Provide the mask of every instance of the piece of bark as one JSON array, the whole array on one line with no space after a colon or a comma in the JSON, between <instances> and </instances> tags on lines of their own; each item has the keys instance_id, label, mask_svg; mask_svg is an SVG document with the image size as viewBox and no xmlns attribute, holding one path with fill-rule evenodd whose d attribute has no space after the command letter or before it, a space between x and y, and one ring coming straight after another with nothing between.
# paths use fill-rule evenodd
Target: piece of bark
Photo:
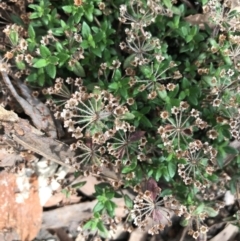
<instances>
[{"instance_id":1,"label":"piece of bark","mask_svg":"<svg viewBox=\"0 0 240 241\"><path fill-rule=\"evenodd\" d=\"M239 232L238 227L231 224L228 224L224 229L213 238L208 241L218 241L222 240L226 241L230 241L234 240L234 238L238 233Z\"/></svg>"},{"instance_id":2,"label":"piece of bark","mask_svg":"<svg viewBox=\"0 0 240 241\"><path fill-rule=\"evenodd\" d=\"M87 183L78 189L85 195L88 196L92 196L95 192L95 185L99 184L101 182L97 180L97 178L91 175L90 175L86 177L80 177L75 180L72 184L73 185L79 182L85 182Z\"/></svg>"},{"instance_id":3,"label":"piece of bark","mask_svg":"<svg viewBox=\"0 0 240 241\"><path fill-rule=\"evenodd\" d=\"M18 116L15 112L11 111L9 111L4 108L0 105L0 121L15 122L17 122L19 120Z\"/></svg>"},{"instance_id":4,"label":"piece of bark","mask_svg":"<svg viewBox=\"0 0 240 241\"><path fill-rule=\"evenodd\" d=\"M95 205L96 205L97 201L98 200L95 200L91 202L85 202L77 204L71 205L66 206L49 211L43 213L42 226L43 229L53 229L63 227L69 227L69 225L75 226L77 228L78 225L83 221L88 219L92 217L92 210Z\"/></svg>"},{"instance_id":5,"label":"piece of bark","mask_svg":"<svg viewBox=\"0 0 240 241\"><path fill-rule=\"evenodd\" d=\"M2 78L4 83L12 95L20 105L23 109L26 114L30 117L35 127L46 132L50 136L53 138L57 138L57 134L55 126L49 109L41 102L37 99L31 96L30 91L26 85L23 85L18 79L16 82L21 90L24 97L24 98L19 95L12 84L11 80L9 78L8 74L2 68L1 70ZM0 55L0 60L1 62L2 58Z\"/></svg>"},{"instance_id":6,"label":"piece of bark","mask_svg":"<svg viewBox=\"0 0 240 241\"><path fill-rule=\"evenodd\" d=\"M15 141L27 149L28 149L36 153L41 155L47 159L55 162L59 164L67 167L72 168L69 164L65 163L65 160L72 157L72 153L70 151L69 147L63 143L58 142L50 138L46 137L37 136L33 133L29 133L22 136L12 135L14 141Z\"/></svg>"},{"instance_id":7,"label":"piece of bark","mask_svg":"<svg viewBox=\"0 0 240 241\"><path fill-rule=\"evenodd\" d=\"M36 123L36 118L39 118L38 126L35 126L39 129L43 131L50 137L54 139L58 138L57 137L57 133L54 121L53 122L53 117L48 107L37 98L32 96L30 90L27 85L23 83L20 80L16 79L15 80L18 87L21 91L21 93L24 98L29 104L31 106L32 106L34 111L36 112L37 116L30 116L32 120L33 117Z\"/></svg>"},{"instance_id":8,"label":"piece of bark","mask_svg":"<svg viewBox=\"0 0 240 241\"><path fill-rule=\"evenodd\" d=\"M6 121L2 121L2 126L4 127L4 131L7 136L12 136L13 140L24 147L26 149L41 155L46 158L59 164L67 167L72 168L72 167L64 162L68 158L73 158L74 154L70 149L68 145L57 141L49 137L44 136L39 130L30 125L28 121L20 118L12 118L13 122ZM2 115L2 119L6 119L3 116L6 116L8 111ZM13 113L9 111L10 115Z\"/></svg>"},{"instance_id":9,"label":"piece of bark","mask_svg":"<svg viewBox=\"0 0 240 241\"><path fill-rule=\"evenodd\" d=\"M131 233L131 235L129 241L142 241L146 240L148 234L146 233L148 232L142 232L138 229L137 229L135 230Z\"/></svg>"},{"instance_id":10,"label":"piece of bark","mask_svg":"<svg viewBox=\"0 0 240 241\"><path fill-rule=\"evenodd\" d=\"M0 230L8 229L9 230L15 230L19 236L19 240L24 241L30 241L34 239L41 227L42 213L42 208L40 204L38 193L38 182L36 176L33 176L29 178L23 175L17 174L13 174L2 172L0 176Z\"/></svg>"},{"instance_id":11,"label":"piece of bark","mask_svg":"<svg viewBox=\"0 0 240 241\"><path fill-rule=\"evenodd\" d=\"M82 198L75 195L71 195L71 196L67 198L65 194L63 193L57 193L53 195L44 205L44 207L51 207L59 205L61 202L61 205L73 204L78 203L81 199Z\"/></svg>"},{"instance_id":12,"label":"piece of bark","mask_svg":"<svg viewBox=\"0 0 240 241\"><path fill-rule=\"evenodd\" d=\"M216 24L212 22L210 16L211 18L211 14L210 13L207 13L203 14L198 14L190 15L184 18L185 20L193 25L198 25L200 29L205 29L205 24L209 26L212 30L215 26L216 28Z\"/></svg>"},{"instance_id":13,"label":"piece of bark","mask_svg":"<svg viewBox=\"0 0 240 241\"><path fill-rule=\"evenodd\" d=\"M0 167L8 167L12 166L17 162L19 162L23 160L23 159L19 154L15 153L8 153L7 150L3 149L0 149Z\"/></svg>"}]
</instances>

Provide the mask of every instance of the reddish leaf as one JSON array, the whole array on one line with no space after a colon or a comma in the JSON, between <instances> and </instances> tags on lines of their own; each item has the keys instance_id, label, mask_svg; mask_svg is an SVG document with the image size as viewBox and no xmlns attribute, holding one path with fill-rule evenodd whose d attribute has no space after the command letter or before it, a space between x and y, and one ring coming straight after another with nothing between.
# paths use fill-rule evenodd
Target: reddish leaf
<instances>
[{"instance_id":1,"label":"reddish leaf","mask_svg":"<svg viewBox=\"0 0 240 241\"><path fill-rule=\"evenodd\" d=\"M158 196L161 190L158 186L157 182L152 178L150 178L147 182L147 187L146 185L147 190L151 192L152 201L153 200L155 200L157 196L157 194Z\"/></svg>"},{"instance_id":2,"label":"reddish leaf","mask_svg":"<svg viewBox=\"0 0 240 241\"><path fill-rule=\"evenodd\" d=\"M129 138L129 141L132 142L134 142L140 140L140 138L144 136L145 132L146 131L136 131L132 133L131 134Z\"/></svg>"},{"instance_id":3,"label":"reddish leaf","mask_svg":"<svg viewBox=\"0 0 240 241\"><path fill-rule=\"evenodd\" d=\"M191 128L185 128L183 131L183 133L186 135L190 135L188 136L192 135L192 131Z\"/></svg>"}]
</instances>

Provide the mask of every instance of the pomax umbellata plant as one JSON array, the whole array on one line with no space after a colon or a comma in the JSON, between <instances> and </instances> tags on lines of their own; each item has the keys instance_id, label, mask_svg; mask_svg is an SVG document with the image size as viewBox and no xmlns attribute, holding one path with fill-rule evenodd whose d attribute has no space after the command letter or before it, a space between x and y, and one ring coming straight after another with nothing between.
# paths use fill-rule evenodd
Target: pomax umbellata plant
<instances>
[{"instance_id":1,"label":"pomax umbellata plant","mask_svg":"<svg viewBox=\"0 0 240 241\"><path fill-rule=\"evenodd\" d=\"M8 25L3 31L10 40L5 55L5 61L0 67L10 71L15 65L18 70L14 76L26 78L28 84L43 87L42 93L46 96L46 102L56 118L62 121L62 125L75 140L69 147L78 154L72 160L65 160L75 167L78 175L93 175L101 178L102 182L95 187L97 202L91 219L86 221L82 228L89 231L97 237L109 237L109 230L116 227L117 218L115 212L117 204L112 201L115 196L124 198L128 213L124 226L127 231L133 230L132 223L153 235L163 230L166 225L171 225L171 218L173 214L182 217L181 225L188 227L188 233L196 239L207 236L208 228L205 222L206 218L216 216L224 204L216 199L228 189L234 193L238 188L239 167L240 161L239 150L230 143L239 141L240 116L239 53L240 40L239 31L240 21L238 9L234 3L226 1L201 0L195 5L188 1L154 0L103 1L97 0L64 0L59 3L49 0L28 1L31 12L25 19L15 19L17 23ZM106 176L103 172L106 168L114 173L115 178ZM123 190L132 190L136 195L132 199ZM213 188L219 185L219 190Z\"/></svg>"}]
</instances>

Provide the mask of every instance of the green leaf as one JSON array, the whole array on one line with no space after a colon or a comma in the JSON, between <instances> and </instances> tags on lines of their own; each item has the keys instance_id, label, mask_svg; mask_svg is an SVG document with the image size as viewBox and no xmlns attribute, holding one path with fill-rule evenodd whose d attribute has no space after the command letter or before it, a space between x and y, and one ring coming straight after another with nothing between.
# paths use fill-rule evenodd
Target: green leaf
<instances>
[{"instance_id":1,"label":"green leaf","mask_svg":"<svg viewBox=\"0 0 240 241\"><path fill-rule=\"evenodd\" d=\"M186 96L186 93L183 91L181 91L178 98L180 99L178 100L184 100Z\"/></svg>"},{"instance_id":2,"label":"green leaf","mask_svg":"<svg viewBox=\"0 0 240 241\"><path fill-rule=\"evenodd\" d=\"M28 35L31 39L35 39L35 32L33 27L30 23L29 25L28 30Z\"/></svg>"},{"instance_id":3,"label":"green leaf","mask_svg":"<svg viewBox=\"0 0 240 241\"><path fill-rule=\"evenodd\" d=\"M233 147L229 146L225 146L224 148L223 146L223 150L228 154L230 154L237 155L239 153L237 149Z\"/></svg>"},{"instance_id":4,"label":"green leaf","mask_svg":"<svg viewBox=\"0 0 240 241\"><path fill-rule=\"evenodd\" d=\"M94 11L93 12L95 16L101 16L102 15L102 11L98 9L94 8Z\"/></svg>"},{"instance_id":5,"label":"green leaf","mask_svg":"<svg viewBox=\"0 0 240 241\"><path fill-rule=\"evenodd\" d=\"M202 4L203 5L207 4L209 0L201 0Z\"/></svg>"},{"instance_id":6,"label":"green leaf","mask_svg":"<svg viewBox=\"0 0 240 241\"><path fill-rule=\"evenodd\" d=\"M174 27L177 29L179 26L180 15L175 15L173 19Z\"/></svg>"},{"instance_id":7,"label":"green leaf","mask_svg":"<svg viewBox=\"0 0 240 241\"><path fill-rule=\"evenodd\" d=\"M131 120L135 118L134 114L133 114L129 112L128 112L124 114L120 117L120 119L127 120Z\"/></svg>"},{"instance_id":8,"label":"green leaf","mask_svg":"<svg viewBox=\"0 0 240 241\"><path fill-rule=\"evenodd\" d=\"M173 178L176 172L176 164L171 161L171 162L168 163L168 169L169 175L172 179Z\"/></svg>"},{"instance_id":9,"label":"green leaf","mask_svg":"<svg viewBox=\"0 0 240 241\"><path fill-rule=\"evenodd\" d=\"M62 191L61 192L66 196L64 197L69 198L71 193L69 193L71 192L66 189L62 189Z\"/></svg>"},{"instance_id":10,"label":"green leaf","mask_svg":"<svg viewBox=\"0 0 240 241\"><path fill-rule=\"evenodd\" d=\"M235 158L236 163L240 164L240 155L237 155Z\"/></svg>"},{"instance_id":11,"label":"green leaf","mask_svg":"<svg viewBox=\"0 0 240 241\"><path fill-rule=\"evenodd\" d=\"M174 15L184 16L183 15L183 14L185 10L184 11L184 6L182 3L181 5L177 7L173 6L172 7L171 9Z\"/></svg>"},{"instance_id":12,"label":"green leaf","mask_svg":"<svg viewBox=\"0 0 240 241\"><path fill-rule=\"evenodd\" d=\"M114 74L112 80L116 81L120 81L121 79L122 75L120 70L118 69L114 71ZM122 82L118 82L120 83Z\"/></svg>"},{"instance_id":13,"label":"green leaf","mask_svg":"<svg viewBox=\"0 0 240 241\"><path fill-rule=\"evenodd\" d=\"M96 47L96 45L94 41L93 37L90 33L88 36L88 42L91 47L94 48Z\"/></svg>"},{"instance_id":14,"label":"green leaf","mask_svg":"<svg viewBox=\"0 0 240 241\"><path fill-rule=\"evenodd\" d=\"M195 36L196 35L198 31L198 27L196 26L191 26L190 35Z\"/></svg>"},{"instance_id":15,"label":"green leaf","mask_svg":"<svg viewBox=\"0 0 240 241\"><path fill-rule=\"evenodd\" d=\"M92 226L97 226L97 223L96 225L92 224L96 222L93 220L89 220L88 222L84 224L83 229L87 229L94 230L94 227Z\"/></svg>"},{"instance_id":16,"label":"green leaf","mask_svg":"<svg viewBox=\"0 0 240 241\"><path fill-rule=\"evenodd\" d=\"M172 21L170 21L167 23L167 27L168 26L172 29L177 29Z\"/></svg>"},{"instance_id":17,"label":"green leaf","mask_svg":"<svg viewBox=\"0 0 240 241\"><path fill-rule=\"evenodd\" d=\"M108 189L106 192L105 196L107 197L105 198L112 199L115 195L115 194L114 190Z\"/></svg>"},{"instance_id":18,"label":"green leaf","mask_svg":"<svg viewBox=\"0 0 240 241\"><path fill-rule=\"evenodd\" d=\"M92 22L93 20L93 8L87 8L89 9L85 9L84 14L86 18L87 18L89 22Z\"/></svg>"},{"instance_id":19,"label":"green leaf","mask_svg":"<svg viewBox=\"0 0 240 241\"><path fill-rule=\"evenodd\" d=\"M133 55L128 56L125 60L123 65L124 69L128 67L132 67L131 63L134 59L136 55L135 54L131 54Z\"/></svg>"},{"instance_id":20,"label":"green leaf","mask_svg":"<svg viewBox=\"0 0 240 241\"><path fill-rule=\"evenodd\" d=\"M92 29L94 33L98 33L99 32L99 28L94 26L90 28ZM103 33L101 32L100 32L101 34ZM96 35L95 34L95 36L96 36Z\"/></svg>"},{"instance_id":21,"label":"green leaf","mask_svg":"<svg viewBox=\"0 0 240 241\"><path fill-rule=\"evenodd\" d=\"M67 13L72 13L73 7L72 5L66 5L68 6L63 6L62 9Z\"/></svg>"},{"instance_id":22,"label":"green leaf","mask_svg":"<svg viewBox=\"0 0 240 241\"><path fill-rule=\"evenodd\" d=\"M171 0L163 0L164 3L167 8L171 9L172 5Z\"/></svg>"},{"instance_id":23,"label":"green leaf","mask_svg":"<svg viewBox=\"0 0 240 241\"><path fill-rule=\"evenodd\" d=\"M104 191L105 193L105 189L109 189L110 185L107 183L101 182L103 183L100 183L96 185L95 185L94 189L95 187L95 191L97 195L101 195Z\"/></svg>"},{"instance_id":24,"label":"green leaf","mask_svg":"<svg viewBox=\"0 0 240 241\"><path fill-rule=\"evenodd\" d=\"M167 91L166 90L162 90L162 91L157 90L158 95L162 100L166 100L167 96Z\"/></svg>"},{"instance_id":25,"label":"green leaf","mask_svg":"<svg viewBox=\"0 0 240 241\"><path fill-rule=\"evenodd\" d=\"M141 114L144 114L142 115L148 114L151 109L151 106L146 106L141 109Z\"/></svg>"},{"instance_id":26,"label":"green leaf","mask_svg":"<svg viewBox=\"0 0 240 241\"><path fill-rule=\"evenodd\" d=\"M140 66L140 69L143 74L144 74L146 78L150 78L152 74L152 71L151 66L143 65L144 66Z\"/></svg>"},{"instance_id":27,"label":"green leaf","mask_svg":"<svg viewBox=\"0 0 240 241\"><path fill-rule=\"evenodd\" d=\"M93 211L94 212L99 212L104 209L104 204L101 202L99 202L94 206Z\"/></svg>"},{"instance_id":28,"label":"green leaf","mask_svg":"<svg viewBox=\"0 0 240 241\"><path fill-rule=\"evenodd\" d=\"M79 182L70 186L73 188L80 188L86 184L86 181L82 181L84 182Z\"/></svg>"},{"instance_id":29,"label":"green leaf","mask_svg":"<svg viewBox=\"0 0 240 241\"><path fill-rule=\"evenodd\" d=\"M45 74L43 73L41 74L39 74L37 78L37 82L40 86L44 86L45 82Z\"/></svg>"},{"instance_id":30,"label":"green leaf","mask_svg":"<svg viewBox=\"0 0 240 241\"><path fill-rule=\"evenodd\" d=\"M222 147L221 146L218 150L217 158L217 162L220 168L222 168L224 163L224 160L226 156L226 154Z\"/></svg>"},{"instance_id":31,"label":"green leaf","mask_svg":"<svg viewBox=\"0 0 240 241\"><path fill-rule=\"evenodd\" d=\"M152 127L152 123L150 121L147 117L143 115L141 118L141 124L145 126L146 127Z\"/></svg>"},{"instance_id":32,"label":"green leaf","mask_svg":"<svg viewBox=\"0 0 240 241\"><path fill-rule=\"evenodd\" d=\"M83 13L79 12L77 12L74 16L74 22L77 24L80 22L83 15Z\"/></svg>"},{"instance_id":33,"label":"green leaf","mask_svg":"<svg viewBox=\"0 0 240 241\"><path fill-rule=\"evenodd\" d=\"M57 42L55 43L55 47L59 53L62 53L63 49L63 47L61 43Z\"/></svg>"},{"instance_id":34,"label":"green leaf","mask_svg":"<svg viewBox=\"0 0 240 241\"><path fill-rule=\"evenodd\" d=\"M68 54L61 52L57 54L57 57L59 62L58 66L60 67L66 63L66 62L70 57Z\"/></svg>"},{"instance_id":35,"label":"green leaf","mask_svg":"<svg viewBox=\"0 0 240 241\"><path fill-rule=\"evenodd\" d=\"M108 85L109 90L110 89L113 90L117 90L119 87L118 83L116 82L114 82Z\"/></svg>"},{"instance_id":36,"label":"green leaf","mask_svg":"<svg viewBox=\"0 0 240 241\"><path fill-rule=\"evenodd\" d=\"M204 203L201 203L194 211L193 213L194 215L198 215L204 211L205 207Z\"/></svg>"},{"instance_id":37,"label":"green leaf","mask_svg":"<svg viewBox=\"0 0 240 241\"><path fill-rule=\"evenodd\" d=\"M160 197L164 197L170 195L172 195L172 190L170 189L165 189L161 192Z\"/></svg>"},{"instance_id":38,"label":"green leaf","mask_svg":"<svg viewBox=\"0 0 240 241\"><path fill-rule=\"evenodd\" d=\"M119 89L119 92L120 94L123 98L125 101L128 97L128 89L123 87Z\"/></svg>"},{"instance_id":39,"label":"green leaf","mask_svg":"<svg viewBox=\"0 0 240 241\"><path fill-rule=\"evenodd\" d=\"M41 10L41 6L40 6L36 4L29 4L28 7L35 10L36 11L40 11Z\"/></svg>"},{"instance_id":40,"label":"green leaf","mask_svg":"<svg viewBox=\"0 0 240 241\"><path fill-rule=\"evenodd\" d=\"M101 236L102 236L106 238L108 233L108 232L103 223L103 221L99 220L97 224L97 227L100 232Z\"/></svg>"},{"instance_id":41,"label":"green leaf","mask_svg":"<svg viewBox=\"0 0 240 241\"><path fill-rule=\"evenodd\" d=\"M231 134L229 129L227 125L226 126L222 126L222 130L221 130L224 137L229 138L227 139L231 139Z\"/></svg>"},{"instance_id":42,"label":"green leaf","mask_svg":"<svg viewBox=\"0 0 240 241\"><path fill-rule=\"evenodd\" d=\"M184 77L181 82L182 87L184 90L190 86L191 85L188 79Z\"/></svg>"},{"instance_id":43,"label":"green leaf","mask_svg":"<svg viewBox=\"0 0 240 241\"><path fill-rule=\"evenodd\" d=\"M36 19L40 17L40 14L38 12L34 12L30 15L29 19Z\"/></svg>"},{"instance_id":44,"label":"green leaf","mask_svg":"<svg viewBox=\"0 0 240 241\"><path fill-rule=\"evenodd\" d=\"M109 200L105 202L105 205L107 212L110 217L113 217L114 216L114 212L117 205L113 202Z\"/></svg>"},{"instance_id":45,"label":"green leaf","mask_svg":"<svg viewBox=\"0 0 240 241\"><path fill-rule=\"evenodd\" d=\"M198 105L198 100L196 96L197 95L193 95L195 94L190 92L190 96L188 97L188 101L192 104L196 106Z\"/></svg>"},{"instance_id":46,"label":"green leaf","mask_svg":"<svg viewBox=\"0 0 240 241\"><path fill-rule=\"evenodd\" d=\"M18 61L20 62L16 62L16 65L18 69L23 70L27 67L26 66L24 62L22 61Z\"/></svg>"},{"instance_id":47,"label":"green leaf","mask_svg":"<svg viewBox=\"0 0 240 241\"><path fill-rule=\"evenodd\" d=\"M91 30L88 24L84 21L82 24L82 35L85 39L89 39L88 38L91 33Z\"/></svg>"},{"instance_id":48,"label":"green leaf","mask_svg":"<svg viewBox=\"0 0 240 241\"><path fill-rule=\"evenodd\" d=\"M236 192L236 179L234 178L230 180L230 190L232 194L235 194Z\"/></svg>"},{"instance_id":49,"label":"green leaf","mask_svg":"<svg viewBox=\"0 0 240 241\"><path fill-rule=\"evenodd\" d=\"M48 26L49 22L49 19L47 18L43 18L41 19L45 26ZM42 15L39 16L42 17ZM48 16L49 16L49 15L48 14Z\"/></svg>"},{"instance_id":50,"label":"green leaf","mask_svg":"<svg viewBox=\"0 0 240 241\"><path fill-rule=\"evenodd\" d=\"M22 19L17 15L10 13L10 18L12 21L13 22L17 24L17 25L24 26L25 25Z\"/></svg>"},{"instance_id":51,"label":"green leaf","mask_svg":"<svg viewBox=\"0 0 240 241\"><path fill-rule=\"evenodd\" d=\"M17 32L13 30L12 30L9 35L9 38L12 44L15 46L18 44L19 37Z\"/></svg>"},{"instance_id":52,"label":"green leaf","mask_svg":"<svg viewBox=\"0 0 240 241\"><path fill-rule=\"evenodd\" d=\"M198 32L195 36L194 39L195 41L200 42L204 40L205 38L206 37L202 34Z\"/></svg>"},{"instance_id":53,"label":"green leaf","mask_svg":"<svg viewBox=\"0 0 240 241\"><path fill-rule=\"evenodd\" d=\"M67 24L62 20L60 20L60 23L63 30L66 29Z\"/></svg>"},{"instance_id":54,"label":"green leaf","mask_svg":"<svg viewBox=\"0 0 240 241\"><path fill-rule=\"evenodd\" d=\"M36 43L34 40L33 42L29 42L28 45L28 50L31 52L33 52L35 48L36 44Z\"/></svg>"},{"instance_id":55,"label":"green leaf","mask_svg":"<svg viewBox=\"0 0 240 241\"><path fill-rule=\"evenodd\" d=\"M58 58L55 56L50 56L49 55L48 60L51 64L57 64L58 62Z\"/></svg>"},{"instance_id":56,"label":"green leaf","mask_svg":"<svg viewBox=\"0 0 240 241\"><path fill-rule=\"evenodd\" d=\"M126 174L133 171L137 166L137 161L136 157L133 158L129 160L131 160L131 164L129 165L124 165L123 170L122 168L122 173L125 174Z\"/></svg>"},{"instance_id":57,"label":"green leaf","mask_svg":"<svg viewBox=\"0 0 240 241\"><path fill-rule=\"evenodd\" d=\"M44 67L48 65L48 62L44 59L37 59L35 63L33 65L34 68L40 68Z\"/></svg>"},{"instance_id":58,"label":"green leaf","mask_svg":"<svg viewBox=\"0 0 240 241\"><path fill-rule=\"evenodd\" d=\"M29 82L36 82L37 78L37 74L35 73L33 73L29 75L26 80Z\"/></svg>"},{"instance_id":59,"label":"green leaf","mask_svg":"<svg viewBox=\"0 0 240 241\"><path fill-rule=\"evenodd\" d=\"M88 49L89 48L89 44L87 40L83 40L80 45L83 49Z\"/></svg>"},{"instance_id":60,"label":"green leaf","mask_svg":"<svg viewBox=\"0 0 240 241\"><path fill-rule=\"evenodd\" d=\"M164 179L168 182L172 179L171 178L169 174L169 172L167 168L163 168L163 175Z\"/></svg>"},{"instance_id":61,"label":"green leaf","mask_svg":"<svg viewBox=\"0 0 240 241\"><path fill-rule=\"evenodd\" d=\"M45 68L48 75L50 77L53 79L56 77L56 66L52 64L50 64L45 67Z\"/></svg>"},{"instance_id":62,"label":"green leaf","mask_svg":"<svg viewBox=\"0 0 240 241\"><path fill-rule=\"evenodd\" d=\"M162 168L158 168L156 171L155 178L157 181L160 179L163 173L162 170Z\"/></svg>"},{"instance_id":63,"label":"green leaf","mask_svg":"<svg viewBox=\"0 0 240 241\"><path fill-rule=\"evenodd\" d=\"M219 212L215 210L211 207L205 206L204 210L208 215L210 217L216 217L219 213Z\"/></svg>"},{"instance_id":64,"label":"green leaf","mask_svg":"<svg viewBox=\"0 0 240 241\"><path fill-rule=\"evenodd\" d=\"M95 48L91 50L94 54L100 58L102 57L102 50L101 49L97 47L98 48Z\"/></svg>"},{"instance_id":65,"label":"green leaf","mask_svg":"<svg viewBox=\"0 0 240 241\"><path fill-rule=\"evenodd\" d=\"M46 47L47 46L41 45L39 49L40 49L40 53L41 57L46 58L51 55L51 54L50 50Z\"/></svg>"},{"instance_id":66,"label":"green leaf","mask_svg":"<svg viewBox=\"0 0 240 241\"><path fill-rule=\"evenodd\" d=\"M188 34L188 28L186 26L182 26L180 29L183 36L186 37Z\"/></svg>"},{"instance_id":67,"label":"green leaf","mask_svg":"<svg viewBox=\"0 0 240 241\"><path fill-rule=\"evenodd\" d=\"M64 29L62 28L52 28L53 35L58 36L62 36L64 32Z\"/></svg>"},{"instance_id":68,"label":"green leaf","mask_svg":"<svg viewBox=\"0 0 240 241\"><path fill-rule=\"evenodd\" d=\"M184 220L181 220L180 224L182 225L180 226L187 227L189 224L189 220L185 219L183 219Z\"/></svg>"},{"instance_id":69,"label":"green leaf","mask_svg":"<svg viewBox=\"0 0 240 241\"><path fill-rule=\"evenodd\" d=\"M128 209L132 210L133 208L133 202L129 196L125 194L124 197L125 204Z\"/></svg>"},{"instance_id":70,"label":"green leaf","mask_svg":"<svg viewBox=\"0 0 240 241\"><path fill-rule=\"evenodd\" d=\"M193 36L192 35L187 35L189 36L186 36L185 40L188 44L191 40L192 42Z\"/></svg>"},{"instance_id":71,"label":"green leaf","mask_svg":"<svg viewBox=\"0 0 240 241\"><path fill-rule=\"evenodd\" d=\"M73 72L78 76L81 77L85 77L85 72L83 68L79 62L76 62L73 68Z\"/></svg>"}]
</instances>

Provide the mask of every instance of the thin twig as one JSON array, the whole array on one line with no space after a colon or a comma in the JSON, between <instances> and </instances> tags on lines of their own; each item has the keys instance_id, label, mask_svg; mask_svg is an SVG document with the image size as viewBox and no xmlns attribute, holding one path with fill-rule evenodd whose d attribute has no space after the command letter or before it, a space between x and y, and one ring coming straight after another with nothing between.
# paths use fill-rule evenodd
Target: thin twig
<instances>
[{"instance_id":1,"label":"thin twig","mask_svg":"<svg viewBox=\"0 0 240 241\"><path fill-rule=\"evenodd\" d=\"M188 228L189 227L185 227L181 235L181 237L179 241L184 241L184 239L186 235Z\"/></svg>"}]
</instances>

